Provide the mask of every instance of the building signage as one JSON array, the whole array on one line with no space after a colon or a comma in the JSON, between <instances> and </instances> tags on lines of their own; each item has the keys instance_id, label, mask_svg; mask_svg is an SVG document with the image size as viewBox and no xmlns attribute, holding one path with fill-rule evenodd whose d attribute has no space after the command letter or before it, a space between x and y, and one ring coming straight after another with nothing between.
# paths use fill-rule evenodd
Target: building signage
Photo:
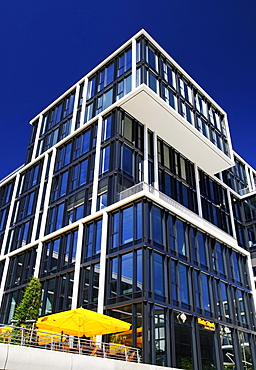
<instances>
[{"instance_id":1,"label":"building signage","mask_svg":"<svg viewBox=\"0 0 256 370\"><path fill-rule=\"evenodd\" d=\"M215 324L213 322L200 318L198 318L198 324L202 325L205 328L203 329L212 330L214 331L215 329Z\"/></svg>"}]
</instances>

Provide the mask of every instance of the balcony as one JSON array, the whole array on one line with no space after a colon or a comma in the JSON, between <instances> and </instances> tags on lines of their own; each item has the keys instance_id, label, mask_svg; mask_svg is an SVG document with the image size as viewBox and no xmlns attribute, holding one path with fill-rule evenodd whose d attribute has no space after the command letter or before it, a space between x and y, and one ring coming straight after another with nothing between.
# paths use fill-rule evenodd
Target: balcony
<instances>
[{"instance_id":1,"label":"balcony","mask_svg":"<svg viewBox=\"0 0 256 370\"><path fill-rule=\"evenodd\" d=\"M98 370L107 369L124 370L151 370L153 366L140 363L140 354L139 349L116 344L88 340L64 335L52 334L36 330L6 326L0 324L0 369L23 370L44 370L48 369L57 370L70 370L74 369L79 370L85 369ZM159 370L163 367L154 365L154 370ZM173 368L168 368L171 370L178 370Z\"/></svg>"},{"instance_id":2,"label":"balcony","mask_svg":"<svg viewBox=\"0 0 256 370\"><path fill-rule=\"evenodd\" d=\"M228 156L223 152L208 139L201 134L194 126L189 123L162 99L147 86L143 83L131 93L120 100L120 106L134 117L147 126L159 136L206 172L212 175L235 165L233 159ZM231 143L230 145L230 153L232 153Z\"/></svg>"},{"instance_id":3,"label":"balcony","mask_svg":"<svg viewBox=\"0 0 256 370\"><path fill-rule=\"evenodd\" d=\"M180 217L186 220L197 227L207 232L231 246L236 249L239 248L239 250L244 253L245 251L241 248L238 247L237 240L233 237L203 218L179 203L165 194L156 189L152 186L144 182L141 182L121 192L119 195L121 201L127 199L127 200L131 197L132 199L141 197L145 196L153 200L158 202L175 214Z\"/></svg>"}]
</instances>

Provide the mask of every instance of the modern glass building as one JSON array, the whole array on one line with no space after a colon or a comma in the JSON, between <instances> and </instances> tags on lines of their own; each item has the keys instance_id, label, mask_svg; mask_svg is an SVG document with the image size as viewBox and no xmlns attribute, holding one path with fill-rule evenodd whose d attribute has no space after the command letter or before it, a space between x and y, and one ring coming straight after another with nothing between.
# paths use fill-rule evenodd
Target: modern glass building
<instances>
[{"instance_id":1,"label":"modern glass building","mask_svg":"<svg viewBox=\"0 0 256 370\"><path fill-rule=\"evenodd\" d=\"M30 276L37 276L42 284L42 301L40 316L78 307L94 310L128 321L132 324L132 330L105 339L141 348L142 362L184 369L204 370L213 369L256 369L256 342L254 296L255 287L251 260L256 265L256 234L255 230L256 206L256 172L232 149L226 112L142 29L133 37L31 121L32 131L25 164L0 182L0 323L9 323Z\"/></svg>"}]
</instances>

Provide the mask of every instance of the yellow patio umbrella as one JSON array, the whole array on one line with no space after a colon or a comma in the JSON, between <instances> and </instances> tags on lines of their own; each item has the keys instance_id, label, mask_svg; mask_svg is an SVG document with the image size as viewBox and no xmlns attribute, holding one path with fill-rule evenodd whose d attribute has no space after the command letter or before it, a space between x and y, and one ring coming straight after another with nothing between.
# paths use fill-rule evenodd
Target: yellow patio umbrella
<instances>
[{"instance_id":1,"label":"yellow patio umbrella","mask_svg":"<svg viewBox=\"0 0 256 370\"><path fill-rule=\"evenodd\" d=\"M36 325L39 330L45 330L59 333L63 332L63 333L80 337L84 335L88 337L99 335L108 334L129 330L131 324L115 318L92 311L81 308L76 309L62 312L42 317L38 319Z\"/></svg>"}]
</instances>

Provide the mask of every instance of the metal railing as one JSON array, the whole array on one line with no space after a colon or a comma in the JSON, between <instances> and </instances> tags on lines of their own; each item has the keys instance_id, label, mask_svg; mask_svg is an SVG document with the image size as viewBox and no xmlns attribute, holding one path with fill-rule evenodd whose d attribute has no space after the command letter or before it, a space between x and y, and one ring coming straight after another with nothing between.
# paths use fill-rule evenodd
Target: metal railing
<instances>
[{"instance_id":1,"label":"metal railing","mask_svg":"<svg viewBox=\"0 0 256 370\"><path fill-rule=\"evenodd\" d=\"M232 236L205 219L189 209L160 191L156 189L152 186L144 182L141 182L119 193L120 201L127 198L140 192L148 193L153 195L157 198L179 211L200 223L200 225L207 227L214 234L218 228L218 235L222 234L224 238L230 238L230 240L234 240L233 236Z\"/></svg>"},{"instance_id":2,"label":"metal railing","mask_svg":"<svg viewBox=\"0 0 256 370\"><path fill-rule=\"evenodd\" d=\"M63 334L57 334L30 329L12 326L7 326L0 324L0 343L43 349L54 351L98 357L138 363L140 362L139 348L135 348L124 345L112 343L106 343L78 337L70 336Z\"/></svg>"}]
</instances>

